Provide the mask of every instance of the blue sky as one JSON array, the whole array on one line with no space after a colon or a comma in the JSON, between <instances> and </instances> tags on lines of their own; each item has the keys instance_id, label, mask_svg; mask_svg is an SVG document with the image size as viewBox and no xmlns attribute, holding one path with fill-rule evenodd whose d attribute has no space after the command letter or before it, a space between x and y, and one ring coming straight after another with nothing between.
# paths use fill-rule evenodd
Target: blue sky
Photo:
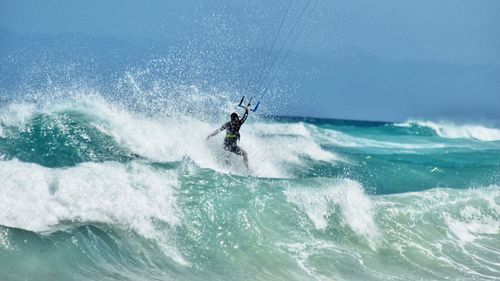
<instances>
[{"instance_id":1,"label":"blue sky","mask_svg":"<svg viewBox=\"0 0 500 281\"><path fill-rule=\"evenodd\" d=\"M277 69L286 69L275 80L284 93L281 98L290 97L287 109L281 112L288 114L327 117L378 120L404 120L410 118L480 120L500 121L500 24L500 1L431 0L409 1L366 0L334 1L321 0L315 7L308 22L301 23L301 32L286 59L278 62ZM0 1L0 30L33 38L56 36L63 34L75 34L84 38L108 38L112 40L124 40L143 48L144 53L150 52L152 44L191 44L198 41L201 49L211 52L206 57L208 62L220 49L227 58L231 51L242 60L241 69L249 65L253 72L261 64L288 4L288 0L270 1L259 0L237 1L96 1ZM292 2L290 16L284 27L289 28L307 0ZM7 58L11 49L0 53ZM3 45L10 44L4 40Z\"/></svg>"}]
</instances>

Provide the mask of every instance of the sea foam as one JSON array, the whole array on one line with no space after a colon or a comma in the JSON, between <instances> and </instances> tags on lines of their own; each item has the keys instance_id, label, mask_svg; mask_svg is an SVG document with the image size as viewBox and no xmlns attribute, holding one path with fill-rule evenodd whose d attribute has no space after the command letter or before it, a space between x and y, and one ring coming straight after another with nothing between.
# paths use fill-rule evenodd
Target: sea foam
<instances>
[{"instance_id":1,"label":"sea foam","mask_svg":"<svg viewBox=\"0 0 500 281\"><path fill-rule=\"evenodd\" d=\"M117 105L99 96L81 94L67 99L60 103L50 103L35 109L28 104L16 107L9 111L4 112L6 123L19 130L38 114L43 114L54 116L69 113L77 113L85 119L86 125L93 127L103 134L111 137L123 150L132 152L155 162L175 162L190 158L197 166L227 173L245 174L242 158L225 151L222 146L224 135L224 131L207 142L206 137L225 122L229 121L229 116L218 121L206 120L191 116L179 116L163 115L153 116L143 112L137 112ZM310 128L302 123L296 124L276 124L261 122L253 120L255 116L251 115L240 131L242 136L239 145L248 153L250 166L253 175L260 177L269 177L282 178L293 177L292 168L305 166L305 159L333 163L343 160L332 152L322 148L316 137L310 133Z\"/></svg>"},{"instance_id":2,"label":"sea foam","mask_svg":"<svg viewBox=\"0 0 500 281\"><path fill-rule=\"evenodd\" d=\"M458 139L456 138L470 139L482 141L500 141L500 129L487 127L481 125L467 124L462 124L462 125L451 122L443 122L421 121L417 120L415 121L409 121L404 123L396 124L397 126L408 127L415 125L432 129L437 135L443 138Z\"/></svg>"},{"instance_id":3,"label":"sea foam","mask_svg":"<svg viewBox=\"0 0 500 281\"><path fill-rule=\"evenodd\" d=\"M0 173L2 180L2 184L0 200L3 211L0 215L0 224L33 231L49 231L57 229L58 225L65 222L83 223L94 222L113 224L134 230L145 237L149 237L155 232L153 220L158 220L175 226L181 219L181 213L175 203L178 184L175 173L171 171L158 171L137 163L125 164L111 163L84 163L72 168L58 169L50 169L38 165L11 160L12 161L0 161Z\"/></svg>"},{"instance_id":4,"label":"sea foam","mask_svg":"<svg viewBox=\"0 0 500 281\"><path fill-rule=\"evenodd\" d=\"M356 181L348 179L340 179L328 181L317 181L317 188L292 188L284 191L288 201L298 206L304 212L305 212L316 228L322 230L328 226L329 217L335 213L335 207L338 206L342 218L342 222L346 225L359 236L366 239L372 246L376 245L379 234L379 231L374 218L374 207L372 202L360 183Z\"/></svg>"}]
</instances>

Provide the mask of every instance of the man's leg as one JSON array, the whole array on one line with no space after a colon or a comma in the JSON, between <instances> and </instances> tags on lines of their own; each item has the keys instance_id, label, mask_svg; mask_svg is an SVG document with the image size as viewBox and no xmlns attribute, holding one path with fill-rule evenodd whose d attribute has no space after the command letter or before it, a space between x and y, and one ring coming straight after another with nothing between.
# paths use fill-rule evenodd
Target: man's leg
<instances>
[{"instance_id":1,"label":"man's leg","mask_svg":"<svg viewBox=\"0 0 500 281\"><path fill-rule=\"evenodd\" d=\"M226 154L225 152L224 159L224 163L227 165L231 164L230 163L230 157L227 152ZM230 147L226 146L225 144L224 146L224 150L231 152L231 151Z\"/></svg>"},{"instance_id":2,"label":"man's leg","mask_svg":"<svg viewBox=\"0 0 500 281\"><path fill-rule=\"evenodd\" d=\"M249 169L248 158L247 154L244 150L240 150L242 151L243 161L247 169Z\"/></svg>"},{"instance_id":3,"label":"man's leg","mask_svg":"<svg viewBox=\"0 0 500 281\"><path fill-rule=\"evenodd\" d=\"M235 145L230 147L230 151L238 155L243 156L243 161L246 168L249 169L248 158L247 153L237 145Z\"/></svg>"}]
</instances>

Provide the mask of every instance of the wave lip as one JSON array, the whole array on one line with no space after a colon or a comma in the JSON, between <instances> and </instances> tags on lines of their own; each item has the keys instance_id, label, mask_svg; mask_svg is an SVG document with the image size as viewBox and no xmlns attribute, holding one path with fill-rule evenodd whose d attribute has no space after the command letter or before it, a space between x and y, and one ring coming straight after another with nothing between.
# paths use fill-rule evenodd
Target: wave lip
<instances>
[{"instance_id":1,"label":"wave lip","mask_svg":"<svg viewBox=\"0 0 500 281\"><path fill-rule=\"evenodd\" d=\"M19 228L39 232L55 230L63 222L91 222L115 224L132 229L146 237L150 237L155 231L151 220L155 219L173 225L179 223L180 213L175 203L175 195L178 184L175 174L171 171L158 171L137 163L126 165L108 162L104 163L84 163L72 168L62 169L50 169L38 165L11 160L0 162L0 174L3 180L0 201L5 211L0 214L0 225Z\"/></svg>"},{"instance_id":2,"label":"wave lip","mask_svg":"<svg viewBox=\"0 0 500 281\"><path fill-rule=\"evenodd\" d=\"M376 245L379 237L379 231L374 218L374 207L370 198L366 195L362 186L359 182L349 179L341 179L328 183L317 182L323 187L320 189L312 189L296 188L285 190L285 194L289 202L294 204L307 214L317 229L323 230L327 227L329 219L335 212L335 206L339 206L342 222L358 235L367 240L371 247Z\"/></svg>"},{"instance_id":3,"label":"wave lip","mask_svg":"<svg viewBox=\"0 0 500 281\"><path fill-rule=\"evenodd\" d=\"M481 141L500 141L500 129L487 127L480 125L466 124L462 125L456 124L452 122L440 122L424 121L416 120L414 121L407 121L409 122L395 124L395 126L404 127L408 127L417 126L429 128L433 130L437 135L443 138L454 139L469 139Z\"/></svg>"},{"instance_id":4,"label":"wave lip","mask_svg":"<svg viewBox=\"0 0 500 281\"><path fill-rule=\"evenodd\" d=\"M387 149L396 149L401 152L413 152L417 150L436 149L446 148L445 143L427 142L416 142L416 140L412 140L412 142L378 140L365 137L357 137L338 131L331 129L325 129L324 131L318 134L318 138L322 139L325 143L330 143L336 146L351 148L364 148Z\"/></svg>"},{"instance_id":5,"label":"wave lip","mask_svg":"<svg viewBox=\"0 0 500 281\"><path fill-rule=\"evenodd\" d=\"M144 238L155 240L163 252L179 264L188 266L188 263L171 244L169 230L179 224L182 219L182 213L176 202L177 189L179 185L176 173L171 170L159 170L137 162L122 164L114 162L94 163L83 163L71 168L48 168L32 163L24 163L17 160L0 161L0 176L2 183L0 190L0 204L4 210L0 214L0 225L41 233L49 233L77 225L86 224L101 224L110 225L125 230L132 230Z\"/></svg>"}]
</instances>

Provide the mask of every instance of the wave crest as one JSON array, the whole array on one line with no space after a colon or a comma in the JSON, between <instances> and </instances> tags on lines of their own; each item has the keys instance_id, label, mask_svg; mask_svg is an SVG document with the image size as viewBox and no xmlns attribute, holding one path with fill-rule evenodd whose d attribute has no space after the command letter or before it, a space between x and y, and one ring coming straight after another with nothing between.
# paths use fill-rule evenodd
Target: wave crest
<instances>
[{"instance_id":1,"label":"wave crest","mask_svg":"<svg viewBox=\"0 0 500 281\"><path fill-rule=\"evenodd\" d=\"M483 141L500 141L500 129L487 127L480 125L475 125L469 124L461 125L450 122L443 122L421 121L418 120L414 121L410 121L403 123L395 124L395 126L406 127L418 126L432 129L437 135L443 138L455 139L459 138L476 140Z\"/></svg>"}]
</instances>

